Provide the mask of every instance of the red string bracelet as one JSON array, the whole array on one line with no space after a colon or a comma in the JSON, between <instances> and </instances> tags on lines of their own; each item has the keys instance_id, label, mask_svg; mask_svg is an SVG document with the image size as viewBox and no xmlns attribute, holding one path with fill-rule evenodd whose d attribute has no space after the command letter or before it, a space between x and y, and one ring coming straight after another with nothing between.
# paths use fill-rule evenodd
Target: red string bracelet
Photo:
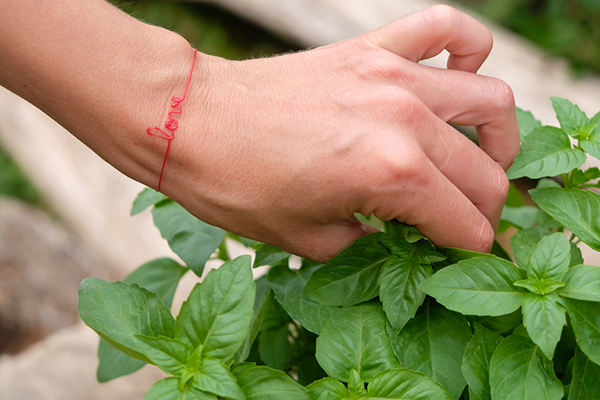
<instances>
[{"instance_id":1,"label":"red string bracelet","mask_svg":"<svg viewBox=\"0 0 600 400\"><path fill-rule=\"evenodd\" d=\"M168 143L158 182L157 192L159 192L161 187L162 179L167 159L172 141L175 135L175 131L178 127L178 121L173 118L173 114L181 114L182 112L181 103L185 100L191 80L196 60L197 50L194 51L192 66L188 77L183 96L179 97L174 95L171 99L172 103L171 106L172 110L168 112L168 119L165 125L166 132L155 126L147 128L147 134L165 139L169 142Z\"/></svg>"}]
</instances>

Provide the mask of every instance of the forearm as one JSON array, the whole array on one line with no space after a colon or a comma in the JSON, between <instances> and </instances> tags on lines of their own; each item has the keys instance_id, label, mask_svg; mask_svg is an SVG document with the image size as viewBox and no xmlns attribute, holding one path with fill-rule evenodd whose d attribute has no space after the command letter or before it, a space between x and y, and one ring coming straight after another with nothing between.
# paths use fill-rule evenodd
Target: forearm
<instances>
[{"instance_id":1,"label":"forearm","mask_svg":"<svg viewBox=\"0 0 600 400\"><path fill-rule=\"evenodd\" d=\"M193 52L188 43L177 34L135 20L103 0L63 0L55 2L29 0L3 1L3 11L0 15L0 47L4 50L0 61L0 84L39 107L102 157L124 173L149 185L156 185L167 142L146 134L147 127L164 124L172 95L181 95L191 64ZM196 77L202 74L202 67L196 67Z\"/></svg>"}]
</instances>

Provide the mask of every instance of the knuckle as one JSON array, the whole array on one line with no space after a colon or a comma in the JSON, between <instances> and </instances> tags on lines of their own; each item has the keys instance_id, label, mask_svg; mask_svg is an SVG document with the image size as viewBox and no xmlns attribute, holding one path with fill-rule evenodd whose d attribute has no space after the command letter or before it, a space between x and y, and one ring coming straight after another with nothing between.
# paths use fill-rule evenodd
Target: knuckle
<instances>
[{"instance_id":1,"label":"knuckle","mask_svg":"<svg viewBox=\"0 0 600 400\"><path fill-rule=\"evenodd\" d=\"M489 81L490 89L489 87L490 99L493 107L504 110L507 109L515 109L515 100L513 92L509 85L505 82L501 80L497 79L491 79L491 77Z\"/></svg>"},{"instance_id":2,"label":"knuckle","mask_svg":"<svg viewBox=\"0 0 600 400\"><path fill-rule=\"evenodd\" d=\"M438 4L430 7L424 10L429 20L433 27L442 32L448 32L453 28L460 13L459 11L452 7L447 5L442 4Z\"/></svg>"}]
</instances>

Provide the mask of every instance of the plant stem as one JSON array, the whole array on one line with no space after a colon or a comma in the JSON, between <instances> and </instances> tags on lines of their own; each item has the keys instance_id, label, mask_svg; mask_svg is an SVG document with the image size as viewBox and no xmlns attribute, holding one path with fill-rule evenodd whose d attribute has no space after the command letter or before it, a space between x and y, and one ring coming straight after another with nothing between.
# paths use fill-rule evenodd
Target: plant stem
<instances>
[{"instance_id":1,"label":"plant stem","mask_svg":"<svg viewBox=\"0 0 600 400\"><path fill-rule=\"evenodd\" d=\"M228 252L226 241L225 237L218 248L218 259L219 259L226 262L230 260L230 258Z\"/></svg>"}]
</instances>

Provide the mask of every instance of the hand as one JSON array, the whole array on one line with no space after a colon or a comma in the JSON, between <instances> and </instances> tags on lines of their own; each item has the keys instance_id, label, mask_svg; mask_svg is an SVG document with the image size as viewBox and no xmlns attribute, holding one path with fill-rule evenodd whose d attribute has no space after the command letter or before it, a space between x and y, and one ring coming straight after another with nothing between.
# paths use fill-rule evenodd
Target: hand
<instances>
[{"instance_id":1,"label":"hand","mask_svg":"<svg viewBox=\"0 0 600 400\"><path fill-rule=\"evenodd\" d=\"M490 250L509 185L504 172L519 151L519 135L512 92L504 82L475 74L492 48L491 32L473 19L447 6L435 6L353 39L309 51L270 58L237 62L201 55L179 123L180 129L172 145L162 190L202 220L241 235L273 244L293 253L324 262L370 230L353 217L355 213L376 216L385 220L396 219L414 225L436 244L480 251ZM436 55L445 49L450 53L447 69L437 69L417 64L422 60ZM476 126L481 149L446 123Z\"/></svg>"}]
</instances>

